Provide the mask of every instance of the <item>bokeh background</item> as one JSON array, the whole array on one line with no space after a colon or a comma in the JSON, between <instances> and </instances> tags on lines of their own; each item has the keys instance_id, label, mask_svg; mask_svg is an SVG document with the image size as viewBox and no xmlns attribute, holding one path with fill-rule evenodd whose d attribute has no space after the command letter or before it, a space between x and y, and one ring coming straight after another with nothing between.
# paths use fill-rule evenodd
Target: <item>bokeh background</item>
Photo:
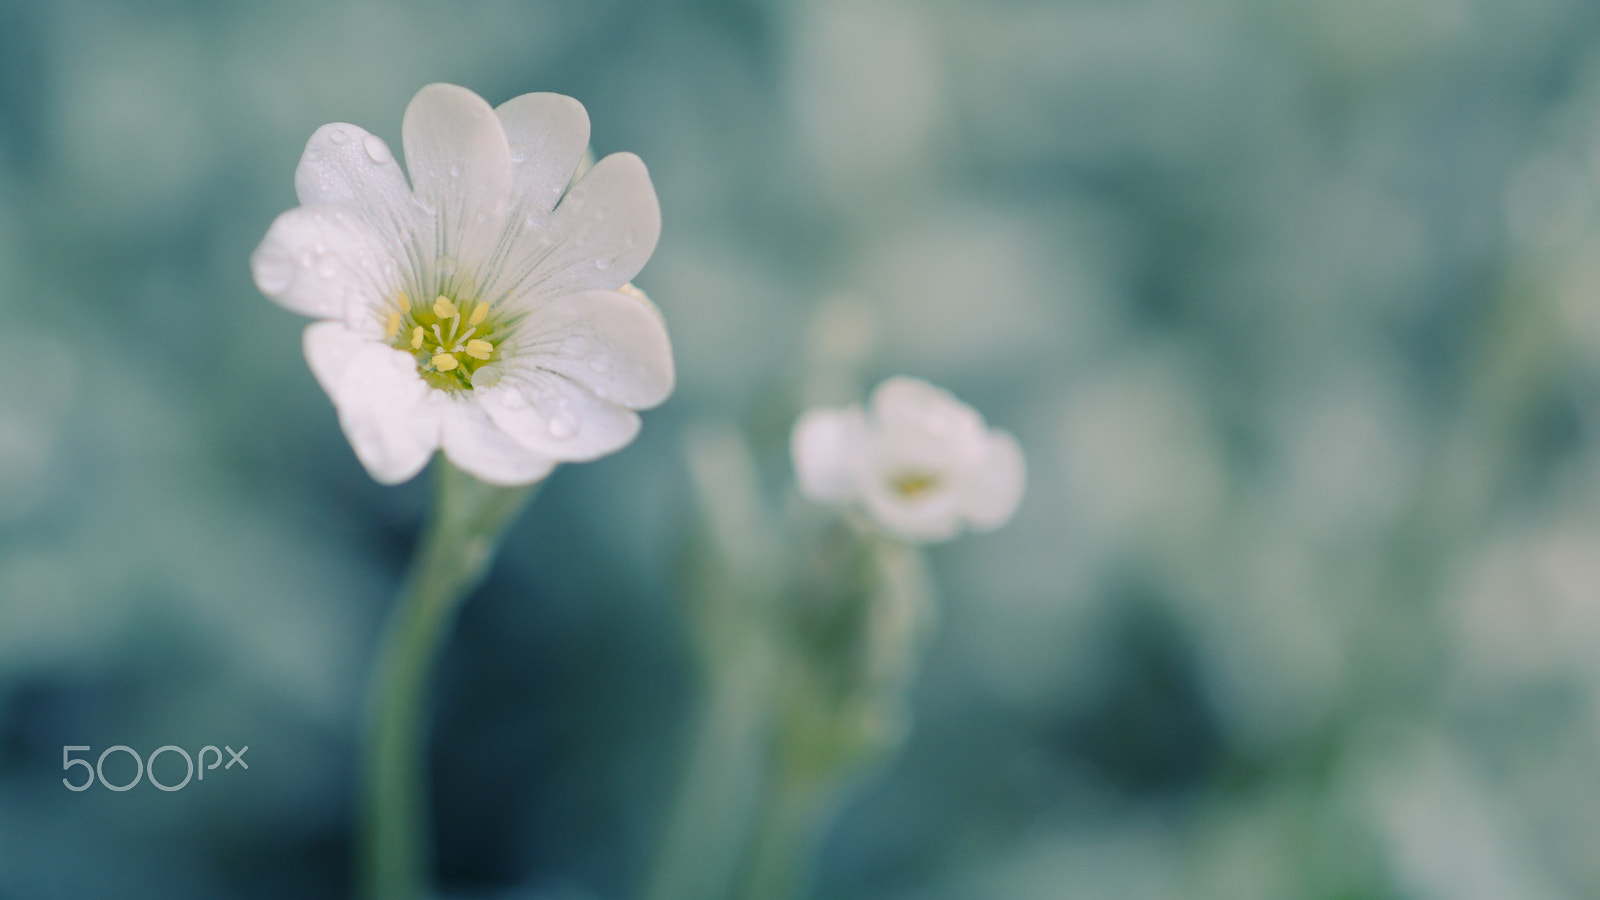
<instances>
[{"instance_id":1,"label":"bokeh background","mask_svg":"<svg viewBox=\"0 0 1600 900\"><path fill-rule=\"evenodd\" d=\"M697 697L679 582L696 512L682 441L700 422L745 427L780 492L793 386L842 320L860 341L864 384L901 372L940 382L1019 437L1030 459L1030 491L1010 526L932 549L942 620L923 662L904 751L856 790L825 845L817 894L832 898L1556 899L1600 894L1600 134L1600 7L1582 0L1332 0L513 2L0 0L0 897L342 897L347 890L356 709L375 635L427 509L428 481L377 487L356 462L299 353L300 321L253 289L246 259L276 213L293 206L293 165L318 124L349 120L397 144L402 108L423 83L451 80L497 103L529 90L568 92L590 108L597 152L636 151L649 165L664 209L663 239L639 281L666 313L681 386L624 453L559 471L510 535L492 577L465 609L439 676L433 762L441 880L452 897L628 898L637 893L663 825ZM248 762L173 793L64 789L60 747L249 745Z\"/></svg>"}]
</instances>

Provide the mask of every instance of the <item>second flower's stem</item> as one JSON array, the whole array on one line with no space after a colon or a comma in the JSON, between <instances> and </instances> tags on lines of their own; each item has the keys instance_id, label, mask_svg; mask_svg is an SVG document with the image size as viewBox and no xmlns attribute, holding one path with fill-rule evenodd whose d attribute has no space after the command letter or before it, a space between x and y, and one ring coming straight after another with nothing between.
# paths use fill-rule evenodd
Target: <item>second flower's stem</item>
<instances>
[{"instance_id":1,"label":"second flower's stem","mask_svg":"<svg viewBox=\"0 0 1600 900\"><path fill-rule=\"evenodd\" d=\"M832 783L824 778L806 776L780 764L769 785L753 830L750 863L739 897L743 900L802 900L809 895L835 789Z\"/></svg>"},{"instance_id":2,"label":"second flower's stem","mask_svg":"<svg viewBox=\"0 0 1600 900\"><path fill-rule=\"evenodd\" d=\"M485 575L503 530L526 504L536 485L506 488L483 484L440 458L434 463L437 470L435 501L430 521L399 598L383 632L369 690L361 764L360 851L359 878L363 896L371 900L420 900L429 893L433 867L427 819L426 746L429 690L435 662L462 601Z\"/></svg>"}]
</instances>

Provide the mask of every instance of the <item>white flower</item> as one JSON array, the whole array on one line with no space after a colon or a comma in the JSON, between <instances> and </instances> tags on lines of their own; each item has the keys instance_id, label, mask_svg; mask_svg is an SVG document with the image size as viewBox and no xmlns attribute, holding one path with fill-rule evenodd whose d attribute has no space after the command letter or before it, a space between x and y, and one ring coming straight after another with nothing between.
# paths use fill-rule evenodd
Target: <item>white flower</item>
<instances>
[{"instance_id":1,"label":"white flower","mask_svg":"<svg viewBox=\"0 0 1600 900\"><path fill-rule=\"evenodd\" d=\"M812 409L797 421L790 440L801 493L818 502L859 505L881 526L905 539L937 542L955 536L963 525L980 530L995 529L1010 519L1022 497L1026 469L1021 449L1010 433L987 429L981 415L945 391L919 379L896 377L883 382L872 392L869 411L857 405L842 409Z\"/></svg>"},{"instance_id":2,"label":"white flower","mask_svg":"<svg viewBox=\"0 0 1600 900\"><path fill-rule=\"evenodd\" d=\"M634 411L660 404L673 390L674 370L665 325L657 309L629 282L651 255L661 230L658 202L643 163L631 153L607 155L567 190L589 142L589 120L580 102L550 93L525 94L495 108L465 88L436 83L420 90L404 112L402 139L410 184L384 141L358 127L336 122L313 133L295 174L300 207L280 215L251 259L255 282L264 294L291 311L320 319L303 334L307 362L337 408L340 422L360 460L378 482L396 483L414 476L439 448L458 467L486 482L509 485L538 481L560 461L590 460L628 445L641 425Z\"/></svg>"}]
</instances>

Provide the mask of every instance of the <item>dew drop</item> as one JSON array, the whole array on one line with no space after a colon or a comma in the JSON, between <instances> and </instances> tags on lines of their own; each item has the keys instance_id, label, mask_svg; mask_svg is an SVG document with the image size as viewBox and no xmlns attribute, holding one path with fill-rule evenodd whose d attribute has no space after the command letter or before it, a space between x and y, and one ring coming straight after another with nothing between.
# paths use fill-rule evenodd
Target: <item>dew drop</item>
<instances>
[{"instance_id":1,"label":"dew drop","mask_svg":"<svg viewBox=\"0 0 1600 900\"><path fill-rule=\"evenodd\" d=\"M529 155L529 149L527 145L519 142L512 142L509 147L511 160L515 163L520 163L526 161Z\"/></svg>"},{"instance_id":2,"label":"dew drop","mask_svg":"<svg viewBox=\"0 0 1600 900\"><path fill-rule=\"evenodd\" d=\"M462 173L463 169L461 163L458 161L452 163L449 169L449 173L451 177L459 177Z\"/></svg>"},{"instance_id":3,"label":"dew drop","mask_svg":"<svg viewBox=\"0 0 1600 900\"><path fill-rule=\"evenodd\" d=\"M319 262L316 269L318 275L325 279L332 279L337 273L335 262L332 257L322 257Z\"/></svg>"},{"instance_id":4,"label":"dew drop","mask_svg":"<svg viewBox=\"0 0 1600 900\"><path fill-rule=\"evenodd\" d=\"M548 429L551 436L558 439L571 437L575 432L575 424L566 416L557 416L550 419L548 423Z\"/></svg>"},{"instance_id":5,"label":"dew drop","mask_svg":"<svg viewBox=\"0 0 1600 900\"><path fill-rule=\"evenodd\" d=\"M447 276L454 273L457 267L457 260L453 257L449 255L444 255L439 257L436 264L436 268L439 274Z\"/></svg>"},{"instance_id":6,"label":"dew drop","mask_svg":"<svg viewBox=\"0 0 1600 900\"><path fill-rule=\"evenodd\" d=\"M610 268L614 260L613 259L605 257L596 258L594 262L596 269L603 271Z\"/></svg>"},{"instance_id":7,"label":"dew drop","mask_svg":"<svg viewBox=\"0 0 1600 900\"><path fill-rule=\"evenodd\" d=\"M368 135L363 138L363 144L366 154L373 162L380 163L387 162L391 157L388 147L381 139L373 135Z\"/></svg>"},{"instance_id":8,"label":"dew drop","mask_svg":"<svg viewBox=\"0 0 1600 900\"><path fill-rule=\"evenodd\" d=\"M596 355L591 358L589 363L590 367L594 372L602 374L610 372L613 366L611 358L606 355Z\"/></svg>"},{"instance_id":9,"label":"dew drop","mask_svg":"<svg viewBox=\"0 0 1600 900\"><path fill-rule=\"evenodd\" d=\"M329 136L330 140L336 144L343 144L347 142L349 136L344 129L336 128L330 131Z\"/></svg>"},{"instance_id":10,"label":"dew drop","mask_svg":"<svg viewBox=\"0 0 1600 900\"><path fill-rule=\"evenodd\" d=\"M258 287L267 294L277 294L287 289L294 280L294 261L279 249L274 247L265 249L253 259L253 274Z\"/></svg>"}]
</instances>

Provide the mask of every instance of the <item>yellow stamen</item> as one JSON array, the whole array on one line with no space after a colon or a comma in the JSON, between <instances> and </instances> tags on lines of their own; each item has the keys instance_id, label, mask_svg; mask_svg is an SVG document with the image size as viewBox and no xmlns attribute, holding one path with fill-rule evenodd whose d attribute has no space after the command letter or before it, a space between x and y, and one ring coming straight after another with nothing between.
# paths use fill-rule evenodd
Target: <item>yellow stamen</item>
<instances>
[{"instance_id":1,"label":"yellow stamen","mask_svg":"<svg viewBox=\"0 0 1600 900\"><path fill-rule=\"evenodd\" d=\"M908 500L916 500L927 494L940 484L940 476L934 473L920 472L909 472L891 479L891 485L895 491Z\"/></svg>"},{"instance_id":2,"label":"yellow stamen","mask_svg":"<svg viewBox=\"0 0 1600 900\"><path fill-rule=\"evenodd\" d=\"M489 310L489 306L487 302L480 301L468 320L468 325L475 326L480 324L487 315Z\"/></svg>"},{"instance_id":3,"label":"yellow stamen","mask_svg":"<svg viewBox=\"0 0 1600 900\"><path fill-rule=\"evenodd\" d=\"M388 314L385 331L386 337L392 339L397 335L401 322L401 318L400 313L396 310L391 310Z\"/></svg>"},{"instance_id":4,"label":"yellow stamen","mask_svg":"<svg viewBox=\"0 0 1600 900\"><path fill-rule=\"evenodd\" d=\"M411 302L407 294L400 291L397 301L398 306L402 309L410 308Z\"/></svg>"},{"instance_id":5,"label":"yellow stamen","mask_svg":"<svg viewBox=\"0 0 1600 900\"><path fill-rule=\"evenodd\" d=\"M412 334L410 344L413 349L421 349L424 339L424 329L419 325L414 328Z\"/></svg>"},{"instance_id":6,"label":"yellow stamen","mask_svg":"<svg viewBox=\"0 0 1600 900\"><path fill-rule=\"evenodd\" d=\"M493 346L490 342L479 339L475 339L467 342L465 352L470 356L476 359L483 360L487 360L493 352Z\"/></svg>"},{"instance_id":7,"label":"yellow stamen","mask_svg":"<svg viewBox=\"0 0 1600 900\"><path fill-rule=\"evenodd\" d=\"M452 301L440 294L434 302L433 307L434 314L441 319L448 318L456 314L456 308Z\"/></svg>"},{"instance_id":8,"label":"yellow stamen","mask_svg":"<svg viewBox=\"0 0 1600 900\"><path fill-rule=\"evenodd\" d=\"M445 372L453 370L458 367L459 363L455 357L449 354L442 353L432 357L431 361L434 367L441 372Z\"/></svg>"}]
</instances>

